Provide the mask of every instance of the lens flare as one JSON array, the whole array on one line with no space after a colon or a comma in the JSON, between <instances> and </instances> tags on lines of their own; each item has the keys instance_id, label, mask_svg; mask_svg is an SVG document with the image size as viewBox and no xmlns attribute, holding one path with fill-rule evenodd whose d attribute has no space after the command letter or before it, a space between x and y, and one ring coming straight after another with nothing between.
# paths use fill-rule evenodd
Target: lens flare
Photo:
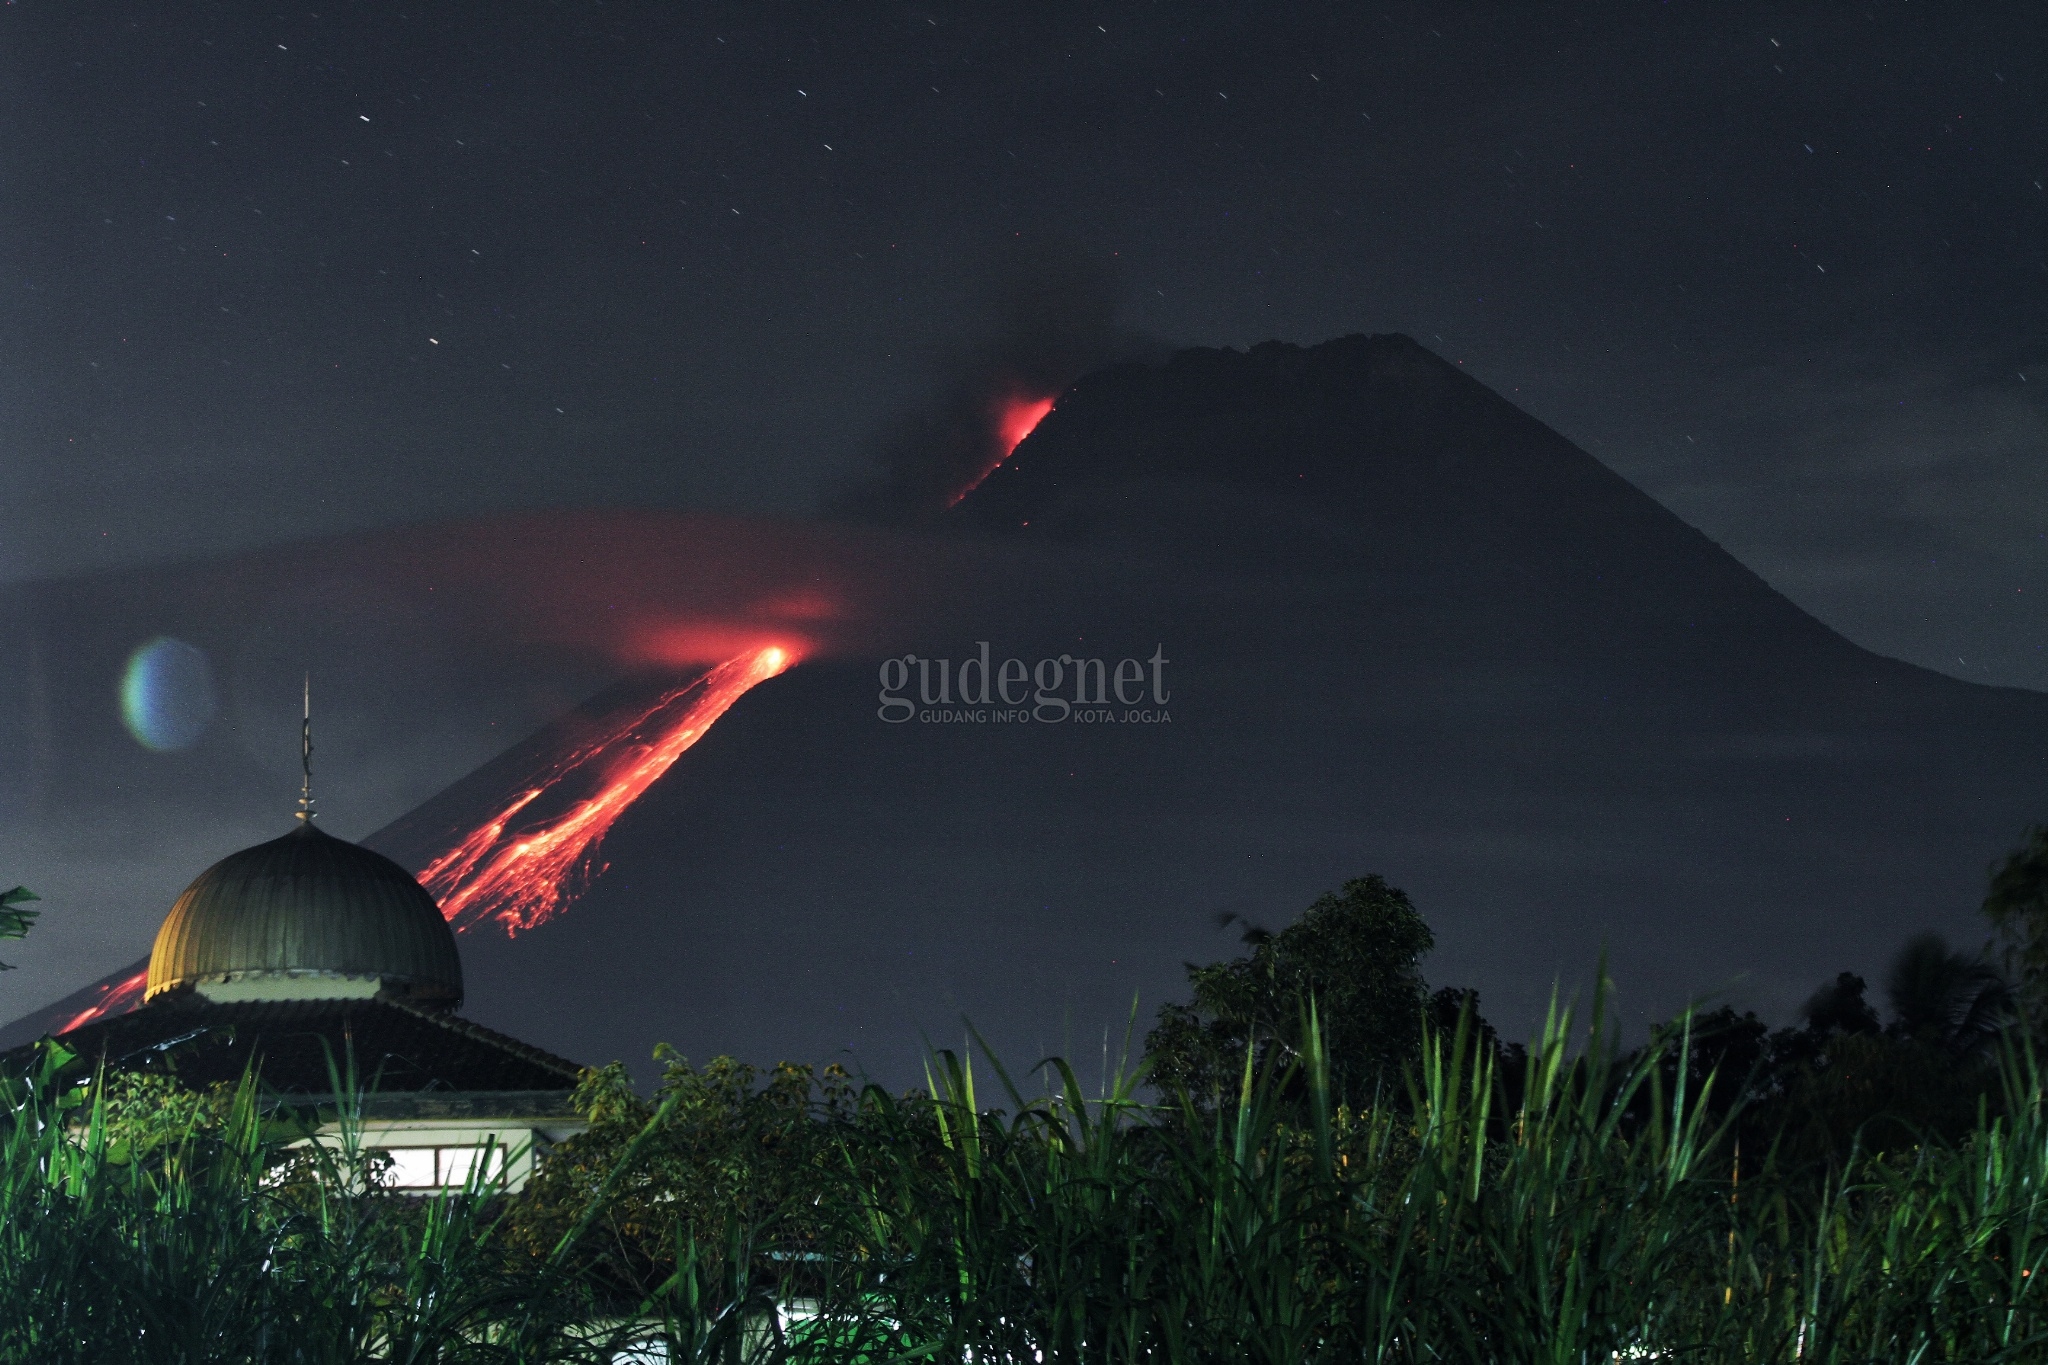
<instances>
[{"instance_id":1,"label":"lens flare","mask_svg":"<svg viewBox=\"0 0 2048 1365\"><path fill-rule=\"evenodd\" d=\"M571 902L604 867L596 861L601 842L620 816L748 690L786 670L796 660L793 650L770 645L737 656L579 745L421 872L419 879L459 931L493 919L511 935L541 925ZM572 777L586 779L595 773L597 789L554 817L518 819L537 801Z\"/></svg>"},{"instance_id":2,"label":"lens flare","mask_svg":"<svg viewBox=\"0 0 2048 1365\"><path fill-rule=\"evenodd\" d=\"M947 506L955 506L991 475L1038 426L1053 409L1057 396L1031 397L1014 393L998 401L994 411L993 457L971 481L951 497Z\"/></svg>"},{"instance_id":3,"label":"lens flare","mask_svg":"<svg viewBox=\"0 0 2048 1365\"><path fill-rule=\"evenodd\" d=\"M136 740L151 751L168 752L189 748L199 740L218 709L210 665L205 652L187 642L160 636L137 648L127 663L119 690L123 722Z\"/></svg>"}]
</instances>

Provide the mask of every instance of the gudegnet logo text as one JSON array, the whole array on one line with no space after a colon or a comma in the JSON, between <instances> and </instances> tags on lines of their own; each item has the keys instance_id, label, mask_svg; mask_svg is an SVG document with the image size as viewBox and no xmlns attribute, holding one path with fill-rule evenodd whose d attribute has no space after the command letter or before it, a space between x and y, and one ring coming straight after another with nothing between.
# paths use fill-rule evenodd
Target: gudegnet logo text
<instances>
[{"instance_id":1,"label":"gudegnet logo text","mask_svg":"<svg viewBox=\"0 0 2048 1365\"><path fill-rule=\"evenodd\" d=\"M877 718L888 724L1171 724L1166 670L1171 661L1159 644L1148 658L1081 657L1065 653L1028 662L1021 657L993 658L990 641L980 641L960 659L904 654L880 662Z\"/></svg>"}]
</instances>

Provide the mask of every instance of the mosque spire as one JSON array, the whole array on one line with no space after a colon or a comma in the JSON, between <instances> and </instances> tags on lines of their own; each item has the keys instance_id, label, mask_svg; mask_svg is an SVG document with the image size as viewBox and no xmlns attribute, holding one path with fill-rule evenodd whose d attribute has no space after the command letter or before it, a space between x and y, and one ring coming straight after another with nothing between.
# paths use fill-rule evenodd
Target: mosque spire
<instances>
[{"instance_id":1,"label":"mosque spire","mask_svg":"<svg viewBox=\"0 0 2048 1365\"><path fill-rule=\"evenodd\" d=\"M307 672L304 684L302 721L302 761L303 779L297 819L309 827L317 814L311 788L311 761L313 750L310 719L310 673Z\"/></svg>"}]
</instances>

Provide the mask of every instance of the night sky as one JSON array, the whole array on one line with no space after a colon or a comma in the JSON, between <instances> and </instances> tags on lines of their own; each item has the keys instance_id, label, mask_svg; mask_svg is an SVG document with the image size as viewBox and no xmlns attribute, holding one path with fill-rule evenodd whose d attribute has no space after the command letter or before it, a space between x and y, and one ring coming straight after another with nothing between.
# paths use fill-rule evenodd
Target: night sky
<instances>
[{"instance_id":1,"label":"night sky","mask_svg":"<svg viewBox=\"0 0 2048 1365\"><path fill-rule=\"evenodd\" d=\"M10 1L0 12L0 471L0 583L183 562L344 532L495 511L602 505L804 517L833 508L987 357L1042 342L1075 367L1174 348L1404 331L1598 456L1855 643L1972 681L2048 689L2048 13L2031 4L1705 5L533 5L292 9ZM57 930L36 994L49 998L127 959ZM0 878L63 882L61 868L0 870ZM465 770L439 753L426 790Z\"/></svg>"}]
</instances>

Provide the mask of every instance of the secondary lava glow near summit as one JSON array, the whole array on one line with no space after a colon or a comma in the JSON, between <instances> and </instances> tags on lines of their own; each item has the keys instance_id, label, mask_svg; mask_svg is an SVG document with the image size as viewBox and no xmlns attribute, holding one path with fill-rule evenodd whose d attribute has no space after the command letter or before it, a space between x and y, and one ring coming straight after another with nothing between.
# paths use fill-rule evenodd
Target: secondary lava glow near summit
<instances>
[{"instance_id":1,"label":"secondary lava glow near summit","mask_svg":"<svg viewBox=\"0 0 2048 1365\"><path fill-rule=\"evenodd\" d=\"M950 497L947 506L955 506L984 482L1038 426L1053 409L1057 396L1032 397L1020 394L1011 394L998 400L995 407L993 434L995 446L994 456L971 481Z\"/></svg>"}]
</instances>

